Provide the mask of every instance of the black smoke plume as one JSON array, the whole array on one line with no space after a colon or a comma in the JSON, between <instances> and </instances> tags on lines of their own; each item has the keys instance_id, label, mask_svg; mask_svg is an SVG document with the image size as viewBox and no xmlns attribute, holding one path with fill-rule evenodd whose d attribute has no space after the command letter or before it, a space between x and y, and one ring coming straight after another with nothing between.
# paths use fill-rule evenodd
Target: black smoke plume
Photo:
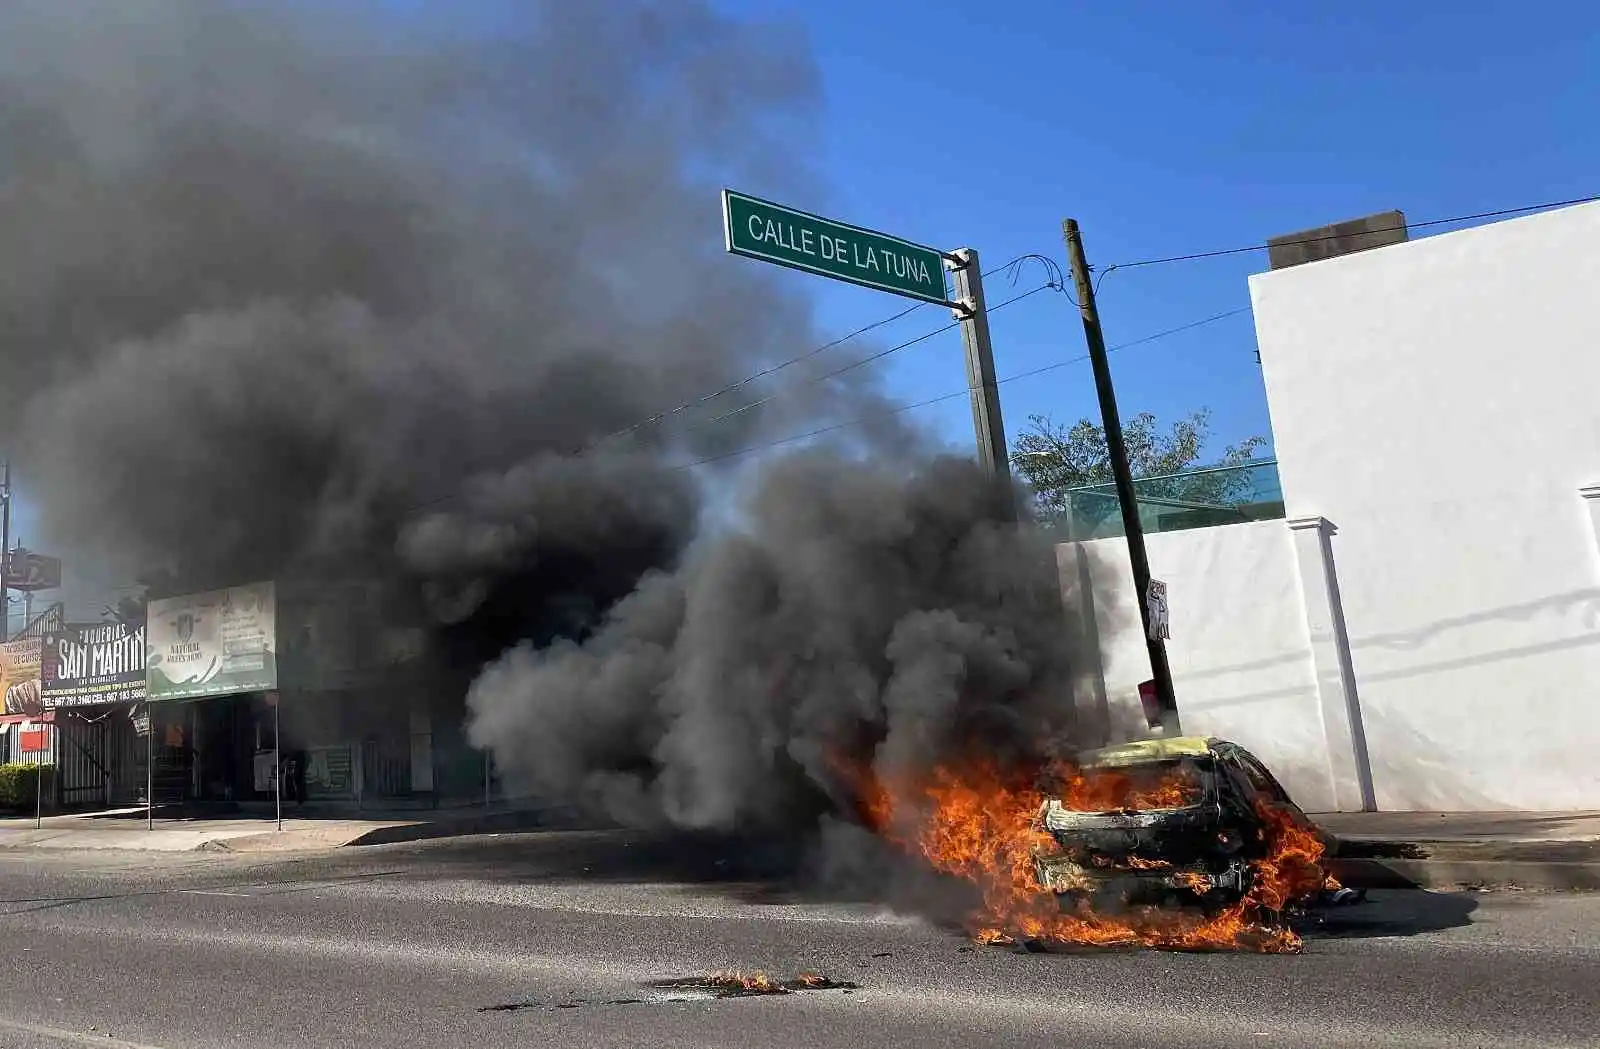
<instances>
[{"instance_id":1,"label":"black smoke plume","mask_svg":"<svg viewBox=\"0 0 1600 1049\"><path fill-rule=\"evenodd\" d=\"M893 421L853 431L851 450L798 453L761 472L730 515L710 513L703 493L727 482L686 464L882 407L868 372L805 382L864 351L847 346L653 424L635 425L826 341L774 272L723 257L715 201L719 182L816 196L795 149L817 104L815 75L792 27L736 23L695 2L529 2L496 34L433 34L359 3L262 6L215 0L50 1L0 7L0 437L58 552L102 585L151 580L176 593L260 579L365 589L439 672L416 685L470 692L470 733L514 779L633 818L712 828L818 811L839 800L836 755L870 755L885 763L922 761L959 741L1028 748L1039 730L1069 721L1072 672L1051 607L1056 575L1046 549L1005 522L1013 493L988 485L970 463L921 456L919 440ZM781 388L757 409L722 417Z\"/></svg>"},{"instance_id":2,"label":"black smoke plume","mask_svg":"<svg viewBox=\"0 0 1600 1049\"><path fill-rule=\"evenodd\" d=\"M1027 762L1072 738L1075 676L1050 547L1041 535L1006 521L1015 493L986 479L971 461L939 456L907 471L814 452L787 457L760 476L737 523L694 544L675 570L650 572L586 640L518 645L486 670L469 694L473 734L542 790L598 804L619 819L706 828L794 825L850 803L863 767L888 778L954 757Z\"/></svg>"}]
</instances>

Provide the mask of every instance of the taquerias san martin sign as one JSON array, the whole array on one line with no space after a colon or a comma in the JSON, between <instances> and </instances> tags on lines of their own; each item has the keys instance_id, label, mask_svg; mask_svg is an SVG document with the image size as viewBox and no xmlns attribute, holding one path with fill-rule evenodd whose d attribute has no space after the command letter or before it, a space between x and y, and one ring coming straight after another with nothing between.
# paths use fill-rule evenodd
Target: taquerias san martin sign
<instances>
[{"instance_id":1,"label":"taquerias san martin sign","mask_svg":"<svg viewBox=\"0 0 1600 1049\"><path fill-rule=\"evenodd\" d=\"M146 697L146 633L144 624L129 625L118 622L101 625L81 626L45 635L40 673L43 704L46 708L79 706L106 703L143 701Z\"/></svg>"}]
</instances>

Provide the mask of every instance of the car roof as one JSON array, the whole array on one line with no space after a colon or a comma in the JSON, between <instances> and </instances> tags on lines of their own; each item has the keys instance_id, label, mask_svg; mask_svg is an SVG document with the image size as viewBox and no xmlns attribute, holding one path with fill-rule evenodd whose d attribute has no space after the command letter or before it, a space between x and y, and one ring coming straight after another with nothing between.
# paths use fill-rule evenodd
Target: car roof
<instances>
[{"instance_id":1,"label":"car roof","mask_svg":"<svg viewBox=\"0 0 1600 1049\"><path fill-rule=\"evenodd\" d=\"M1211 737L1187 736L1137 741L1086 752L1080 755L1079 763L1082 767L1095 768L1118 767L1176 759L1209 756L1221 741Z\"/></svg>"}]
</instances>

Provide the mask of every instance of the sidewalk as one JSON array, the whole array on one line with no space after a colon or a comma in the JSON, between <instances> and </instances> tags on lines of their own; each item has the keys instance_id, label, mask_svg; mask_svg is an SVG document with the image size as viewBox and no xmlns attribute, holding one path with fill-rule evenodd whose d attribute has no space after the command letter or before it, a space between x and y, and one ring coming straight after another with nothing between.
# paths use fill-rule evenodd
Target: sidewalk
<instances>
[{"instance_id":1,"label":"sidewalk","mask_svg":"<svg viewBox=\"0 0 1600 1049\"><path fill-rule=\"evenodd\" d=\"M1313 814L1313 819L1341 840L1337 873L1341 880L1374 887L1481 888L1511 887L1567 891L1600 891L1600 811L1562 812L1487 812L1463 813L1399 812Z\"/></svg>"},{"instance_id":2,"label":"sidewalk","mask_svg":"<svg viewBox=\"0 0 1600 1049\"><path fill-rule=\"evenodd\" d=\"M0 849L21 848L164 851L292 852L407 841L450 836L527 830L549 825L562 814L552 806L513 804L501 806L431 810L366 811L356 815L297 816L284 818L280 832L275 818L267 815L241 815L224 818L162 817L159 807L152 827L148 827L144 807L78 814L45 816L36 829L33 818L0 819Z\"/></svg>"}]
</instances>

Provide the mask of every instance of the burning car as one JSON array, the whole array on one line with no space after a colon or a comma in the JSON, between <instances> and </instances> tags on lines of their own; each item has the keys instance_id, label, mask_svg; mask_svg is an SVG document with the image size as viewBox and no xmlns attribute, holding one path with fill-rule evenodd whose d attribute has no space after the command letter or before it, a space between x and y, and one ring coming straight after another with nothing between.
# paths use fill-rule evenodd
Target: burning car
<instances>
[{"instance_id":1,"label":"burning car","mask_svg":"<svg viewBox=\"0 0 1600 1049\"><path fill-rule=\"evenodd\" d=\"M1338 842L1312 822L1259 760L1238 744L1212 738L1184 737L1129 743L1083 754L1057 782L1042 784L1044 797L1034 820L1054 845L1034 850L1035 873L1040 887L1057 895L1065 909L1084 907L1102 913L1135 904L1198 906L1214 914L1261 893L1264 866L1272 864L1274 843L1287 830L1325 857L1335 855ZM1296 898L1272 899L1268 909L1280 910L1346 890L1331 882L1295 885Z\"/></svg>"}]
</instances>

